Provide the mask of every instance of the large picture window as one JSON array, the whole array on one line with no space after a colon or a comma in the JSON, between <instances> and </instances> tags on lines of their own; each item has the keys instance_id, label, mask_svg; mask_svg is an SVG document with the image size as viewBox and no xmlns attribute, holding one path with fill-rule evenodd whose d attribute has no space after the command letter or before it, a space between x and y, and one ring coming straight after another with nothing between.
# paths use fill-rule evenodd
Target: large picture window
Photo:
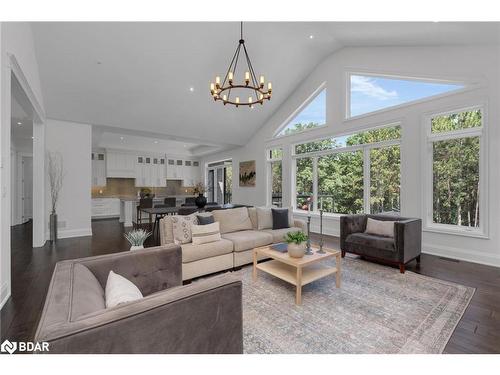
<instances>
[{"instance_id":1,"label":"large picture window","mask_svg":"<svg viewBox=\"0 0 500 375\"><path fill-rule=\"evenodd\" d=\"M330 213L350 214L363 212L363 152L360 150L349 152L342 152L318 157L318 208Z\"/></svg>"},{"instance_id":2,"label":"large picture window","mask_svg":"<svg viewBox=\"0 0 500 375\"><path fill-rule=\"evenodd\" d=\"M429 227L454 230L474 231L483 233L482 216L481 189L483 178L481 164L482 158L483 114L481 109L476 108L433 116L430 120L428 137L430 166L429 196L427 200L432 207L427 218Z\"/></svg>"},{"instance_id":3,"label":"large picture window","mask_svg":"<svg viewBox=\"0 0 500 375\"><path fill-rule=\"evenodd\" d=\"M313 209L335 214L347 214L367 212L377 213L391 211L400 212L400 144L401 130L399 125L395 125L366 131L354 134L318 140L296 145L294 149L296 170L295 176L296 208L300 210L307 210L307 197L313 197Z\"/></svg>"}]
</instances>

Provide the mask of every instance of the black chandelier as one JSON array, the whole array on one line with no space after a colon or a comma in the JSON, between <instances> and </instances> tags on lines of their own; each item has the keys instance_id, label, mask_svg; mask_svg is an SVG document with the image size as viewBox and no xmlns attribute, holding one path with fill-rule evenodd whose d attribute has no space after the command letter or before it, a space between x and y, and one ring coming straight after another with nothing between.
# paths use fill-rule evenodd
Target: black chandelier
<instances>
[{"instance_id":1,"label":"black chandelier","mask_svg":"<svg viewBox=\"0 0 500 375\"><path fill-rule=\"evenodd\" d=\"M251 108L256 104L263 104L264 100L271 100L272 86L271 82L267 82L267 90L264 90L265 82L263 74L260 76L258 81L254 70L243 39L243 21L240 24L240 39L237 47L222 83L219 75L215 77L215 83L210 83L210 92L215 101L221 100L224 105L231 104L237 106L248 106ZM244 78L244 83L238 84L233 81L237 68L241 50L243 47L247 67ZM241 101L240 96L236 96L233 91L233 98L231 95L233 90L236 92L243 90L248 90L244 96L248 95L248 101Z\"/></svg>"}]
</instances>

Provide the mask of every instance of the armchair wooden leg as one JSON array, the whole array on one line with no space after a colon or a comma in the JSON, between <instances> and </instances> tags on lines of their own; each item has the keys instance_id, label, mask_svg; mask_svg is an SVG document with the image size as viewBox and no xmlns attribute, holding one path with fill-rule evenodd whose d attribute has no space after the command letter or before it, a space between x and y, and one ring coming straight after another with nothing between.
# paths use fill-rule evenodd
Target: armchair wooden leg
<instances>
[{"instance_id":1,"label":"armchair wooden leg","mask_svg":"<svg viewBox=\"0 0 500 375\"><path fill-rule=\"evenodd\" d=\"M341 253L341 257L344 258L346 254L346 252L342 250Z\"/></svg>"},{"instance_id":2,"label":"armchair wooden leg","mask_svg":"<svg viewBox=\"0 0 500 375\"><path fill-rule=\"evenodd\" d=\"M404 274L405 272L405 265L404 263L400 263L399 265L400 271L400 273Z\"/></svg>"}]
</instances>

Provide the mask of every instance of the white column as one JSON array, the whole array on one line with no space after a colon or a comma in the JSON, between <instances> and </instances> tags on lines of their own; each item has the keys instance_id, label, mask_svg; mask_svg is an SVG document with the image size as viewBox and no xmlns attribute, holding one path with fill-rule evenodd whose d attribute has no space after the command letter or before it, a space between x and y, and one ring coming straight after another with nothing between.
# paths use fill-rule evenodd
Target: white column
<instances>
[{"instance_id":1,"label":"white column","mask_svg":"<svg viewBox=\"0 0 500 375\"><path fill-rule=\"evenodd\" d=\"M45 175L45 125L42 123L34 123L33 126L33 207L33 247L40 247L44 245L46 240L47 216L45 190Z\"/></svg>"},{"instance_id":2,"label":"white column","mask_svg":"<svg viewBox=\"0 0 500 375\"><path fill-rule=\"evenodd\" d=\"M11 163L10 159L11 137L11 77L10 66L5 52L3 48L0 43L0 146L0 308L4 304L10 295L11 291L11 243L10 236L11 214L11 189L10 185ZM0 30L0 42L2 38Z\"/></svg>"}]
</instances>

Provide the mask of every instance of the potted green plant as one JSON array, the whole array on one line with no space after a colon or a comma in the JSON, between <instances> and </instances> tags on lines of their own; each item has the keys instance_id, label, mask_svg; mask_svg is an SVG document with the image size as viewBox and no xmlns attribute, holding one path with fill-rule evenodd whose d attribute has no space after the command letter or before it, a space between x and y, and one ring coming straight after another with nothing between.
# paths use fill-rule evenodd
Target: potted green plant
<instances>
[{"instance_id":1,"label":"potted green plant","mask_svg":"<svg viewBox=\"0 0 500 375\"><path fill-rule=\"evenodd\" d=\"M143 249L145 240L151 235L151 232L148 232L143 229L139 229L137 230L133 230L129 232L124 234L125 237L131 245L130 251L135 250Z\"/></svg>"},{"instance_id":2,"label":"potted green plant","mask_svg":"<svg viewBox=\"0 0 500 375\"><path fill-rule=\"evenodd\" d=\"M290 232L285 235L284 239L287 244L288 253L290 257L299 258L303 257L306 251L306 243L308 236L299 230L294 232Z\"/></svg>"}]
</instances>

